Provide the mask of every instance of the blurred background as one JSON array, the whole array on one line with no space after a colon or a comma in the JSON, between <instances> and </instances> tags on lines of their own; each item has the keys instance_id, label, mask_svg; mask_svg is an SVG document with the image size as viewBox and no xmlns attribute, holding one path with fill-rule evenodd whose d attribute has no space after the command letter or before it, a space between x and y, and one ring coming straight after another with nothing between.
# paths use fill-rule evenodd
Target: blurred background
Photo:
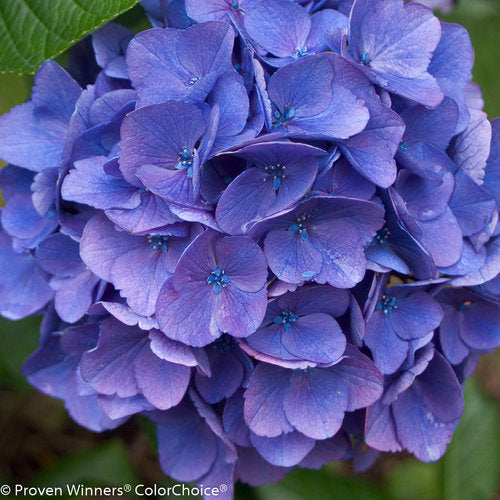
<instances>
[{"instance_id":1,"label":"blurred background","mask_svg":"<svg viewBox=\"0 0 500 500\"><path fill-rule=\"evenodd\" d=\"M166 485L173 484L161 472L156 455L154 429L144 420L134 417L117 430L96 434L81 428L69 418L61 402L43 395L32 389L20 372L25 358L37 348L39 317L16 322L0 319L0 484L22 484L26 486L63 486L69 483L97 486L119 486L125 484ZM465 390L466 405L464 415L445 456L434 464L423 464L406 454L387 454L380 458L369 472L355 475L349 463L333 463L318 471L296 470L279 483L256 488L237 485L236 500L306 500L311 499L334 500L500 500L500 350L483 357L474 377L467 382ZM468 29L475 51L474 80L482 87L486 111L491 119L500 116L500 0L460 0L451 15L441 16L445 21L460 23ZM31 91L32 77L0 73L0 115L27 99ZM136 7L117 19L136 32L149 27L140 7ZM64 54L57 60L67 67L68 55ZM81 51L81 45L71 50Z\"/></svg>"}]
</instances>

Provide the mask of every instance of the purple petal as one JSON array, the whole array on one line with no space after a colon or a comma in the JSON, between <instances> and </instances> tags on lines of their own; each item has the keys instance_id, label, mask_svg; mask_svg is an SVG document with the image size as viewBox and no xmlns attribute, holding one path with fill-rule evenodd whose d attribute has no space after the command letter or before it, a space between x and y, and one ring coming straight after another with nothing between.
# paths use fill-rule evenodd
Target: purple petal
<instances>
[{"instance_id":1,"label":"purple petal","mask_svg":"<svg viewBox=\"0 0 500 500\"><path fill-rule=\"evenodd\" d=\"M107 319L101 326L99 342L96 348L82 355L81 368L82 377L98 392L108 395L116 395L122 398L132 397L140 392L131 366L144 346L149 344L147 334L139 329L128 327L113 319Z\"/></svg>"},{"instance_id":2,"label":"purple petal","mask_svg":"<svg viewBox=\"0 0 500 500\"><path fill-rule=\"evenodd\" d=\"M349 41L351 56L366 72L371 80L386 89L430 107L438 105L444 97L436 81L427 71L433 53L439 42L441 35L441 29L439 21L429 9L417 4L404 5L400 2L385 2L381 0L358 0L351 11Z\"/></svg>"},{"instance_id":3,"label":"purple petal","mask_svg":"<svg viewBox=\"0 0 500 500\"><path fill-rule=\"evenodd\" d=\"M136 358L133 367L134 374L138 387L146 399L158 409L165 410L177 405L182 399L187 389L190 380L191 370L189 367L164 361L158 357L153 353L148 345L145 345Z\"/></svg>"},{"instance_id":4,"label":"purple petal","mask_svg":"<svg viewBox=\"0 0 500 500\"><path fill-rule=\"evenodd\" d=\"M251 433L251 442L258 452L263 457L271 464L282 467L289 467L298 464L311 450L314 446L315 441L294 430L293 432L285 433L273 438L263 437Z\"/></svg>"},{"instance_id":5,"label":"purple petal","mask_svg":"<svg viewBox=\"0 0 500 500\"><path fill-rule=\"evenodd\" d=\"M248 96L242 79L237 72L233 70L221 76L217 81L209 96L207 101L210 106L217 105L219 110L219 120L218 124L217 135L222 136L234 136L242 131L247 121L250 105Z\"/></svg>"},{"instance_id":6,"label":"purple petal","mask_svg":"<svg viewBox=\"0 0 500 500\"><path fill-rule=\"evenodd\" d=\"M268 462L252 447L248 447L246 448L240 448L238 454L238 460L239 480L251 486L259 486L263 484L276 482L283 478L289 470L288 468L273 466Z\"/></svg>"},{"instance_id":7,"label":"purple petal","mask_svg":"<svg viewBox=\"0 0 500 500\"><path fill-rule=\"evenodd\" d=\"M211 363L212 368L210 377L195 373L195 386L202 397L207 403L214 404L232 396L235 391L240 387L244 374L242 365L232 353L219 352L216 356L212 356Z\"/></svg>"},{"instance_id":8,"label":"purple petal","mask_svg":"<svg viewBox=\"0 0 500 500\"><path fill-rule=\"evenodd\" d=\"M297 233L290 231L283 231L275 230L268 233L264 242L264 250L269 266L279 279L292 283L299 283L304 280L304 273L309 273L313 276L317 275L320 271L322 266L322 259L321 254L312 244L310 240L304 240L299 237Z\"/></svg>"},{"instance_id":9,"label":"purple petal","mask_svg":"<svg viewBox=\"0 0 500 500\"><path fill-rule=\"evenodd\" d=\"M263 2L259 2L250 9L244 18L244 26L250 38L267 51L278 57L292 57L302 47L306 47L306 41L311 28L311 20L304 8L294 2L282 2L278 0L270 0Z\"/></svg>"},{"instance_id":10,"label":"purple petal","mask_svg":"<svg viewBox=\"0 0 500 500\"><path fill-rule=\"evenodd\" d=\"M234 285L240 290L246 292L257 292L262 290L266 283L267 279L267 264L263 251L252 241L247 237L225 237L216 242L215 250L217 261L226 274L231 277L230 288Z\"/></svg>"},{"instance_id":11,"label":"purple petal","mask_svg":"<svg viewBox=\"0 0 500 500\"><path fill-rule=\"evenodd\" d=\"M137 208L131 209L109 209L105 212L107 217L116 224L132 234L143 234L152 233L159 231L166 226L181 220L173 214L170 210L167 202L150 192L144 192L141 197L141 201Z\"/></svg>"},{"instance_id":12,"label":"purple petal","mask_svg":"<svg viewBox=\"0 0 500 500\"><path fill-rule=\"evenodd\" d=\"M463 341L469 346L475 349L483 349L487 350L497 348L500 344L500 308L495 304L484 301L473 303L467 307L465 312L458 314L463 314L463 318L460 324L460 335Z\"/></svg>"},{"instance_id":13,"label":"purple petal","mask_svg":"<svg viewBox=\"0 0 500 500\"><path fill-rule=\"evenodd\" d=\"M408 340L423 337L438 327L443 317L443 311L437 302L427 293L418 291L398 301L397 308L393 310L390 316L391 323L394 330L399 337L404 340Z\"/></svg>"},{"instance_id":14,"label":"purple petal","mask_svg":"<svg viewBox=\"0 0 500 500\"><path fill-rule=\"evenodd\" d=\"M156 165L164 168L175 169L184 146L191 151L198 140L205 131L205 122L200 111L196 106L182 102L171 101L160 104L141 108L127 115L121 128L120 168L128 182L137 183L135 173L141 165Z\"/></svg>"},{"instance_id":15,"label":"purple petal","mask_svg":"<svg viewBox=\"0 0 500 500\"><path fill-rule=\"evenodd\" d=\"M283 407L287 420L300 432L313 439L325 439L333 436L341 427L345 411L347 407L347 387L343 379L334 372L323 368L317 368L296 373L290 375L290 382L283 395Z\"/></svg>"},{"instance_id":16,"label":"purple petal","mask_svg":"<svg viewBox=\"0 0 500 500\"><path fill-rule=\"evenodd\" d=\"M285 113L287 108L294 108L294 117L283 123L283 127L288 135L301 137L312 135L318 137L346 139L364 129L369 119L369 113L362 100L358 99L351 91L337 83L331 60L338 56L332 54L324 54L320 56L311 56L300 59L281 68L271 77L268 87L269 97L281 113Z\"/></svg>"},{"instance_id":17,"label":"purple petal","mask_svg":"<svg viewBox=\"0 0 500 500\"><path fill-rule=\"evenodd\" d=\"M285 415L283 408L283 399L285 391L289 383L290 376L292 372L289 370L264 363L260 363L256 368L251 378L247 389L245 393L244 414L245 421L249 427L256 435L270 437L278 436L284 432L289 432L293 430Z\"/></svg>"},{"instance_id":18,"label":"purple petal","mask_svg":"<svg viewBox=\"0 0 500 500\"><path fill-rule=\"evenodd\" d=\"M151 351L161 359L174 363L191 367L192 366L198 366L198 361L195 352L189 347L181 343L173 341L157 330L151 330L149 333Z\"/></svg>"},{"instance_id":19,"label":"purple petal","mask_svg":"<svg viewBox=\"0 0 500 500\"><path fill-rule=\"evenodd\" d=\"M469 113L466 103L466 85L470 82L474 58L473 50L469 34L463 26L441 22L441 28L442 32L440 41L434 52L429 68L429 72L435 77L441 89L445 95L450 97L458 104L459 110L459 114L456 132L461 132L466 128L469 118Z\"/></svg>"},{"instance_id":20,"label":"purple petal","mask_svg":"<svg viewBox=\"0 0 500 500\"><path fill-rule=\"evenodd\" d=\"M207 286L200 289L199 283L194 283L190 286L184 286L181 292L177 292L173 286L172 280L167 280L160 291L157 303L156 316L161 330L170 338L192 346L200 347L209 344L218 338L222 333L217 326L213 317L213 312L215 297L212 289Z\"/></svg>"},{"instance_id":21,"label":"purple petal","mask_svg":"<svg viewBox=\"0 0 500 500\"><path fill-rule=\"evenodd\" d=\"M99 278L89 271L85 271L71 277L60 278L56 276L50 280L50 287L55 290L55 308L61 319L69 323L73 323L81 319L87 312L89 308L94 301L94 292L95 286L100 282Z\"/></svg>"},{"instance_id":22,"label":"purple petal","mask_svg":"<svg viewBox=\"0 0 500 500\"><path fill-rule=\"evenodd\" d=\"M223 421L224 431L229 438L238 446L250 446L250 432L244 420L244 406L243 391L239 389L234 395L228 398L224 406L223 417Z\"/></svg>"},{"instance_id":23,"label":"purple petal","mask_svg":"<svg viewBox=\"0 0 500 500\"><path fill-rule=\"evenodd\" d=\"M215 300L216 307L215 316L218 327L222 332L229 333L235 337L246 337L255 332L261 323L265 314L267 303L267 290L264 288L257 292L245 292L236 287L230 285L218 295Z\"/></svg>"},{"instance_id":24,"label":"purple petal","mask_svg":"<svg viewBox=\"0 0 500 500\"><path fill-rule=\"evenodd\" d=\"M401 451L402 447L397 434L396 426L390 405L384 405L382 401L378 401L372 406L367 409L365 433L365 440L368 445L380 451L388 451L392 452Z\"/></svg>"},{"instance_id":25,"label":"purple petal","mask_svg":"<svg viewBox=\"0 0 500 500\"><path fill-rule=\"evenodd\" d=\"M372 361L353 346L348 344L345 351L344 358L330 370L342 376L346 384L347 390L347 411L351 411L369 406L379 399L382 394L383 388L383 377Z\"/></svg>"},{"instance_id":26,"label":"purple petal","mask_svg":"<svg viewBox=\"0 0 500 500\"><path fill-rule=\"evenodd\" d=\"M205 422L190 405L182 404L172 409L158 414L158 436L160 464L164 472L177 481L192 481L198 479L209 471L216 458L217 450L217 440L215 435Z\"/></svg>"},{"instance_id":27,"label":"purple petal","mask_svg":"<svg viewBox=\"0 0 500 500\"><path fill-rule=\"evenodd\" d=\"M321 271L318 276L313 278L319 282L327 282L331 285L340 288L350 288L362 280L366 269L366 260L359 236L353 229L352 225L341 220L335 220L318 226L311 231L311 241L314 237L314 246L321 252L323 259L323 266Z\"/></svg>"},{"instance_id":28,"label":"purple petal","mask_svg":"<svg viewBox=\"0 0 500 500\"><path fill-rule=\"evenodd\" d=\"M79 254L79 244L67 236L60 234L53 234L46 238L39 246L36 252L37 261L44 270L52 274L65 277L74 276L84 270L84 265Z\"/></svg>"},{"instance_id":29,"label":"purple petal","mask_svg":"<svg viewBox=\"0 0 500 500\"><path fill-rule=\"evenodd\" d=\"M341 357L344 352L346 344L346 339L337 322L328 315L320 313L314 313L302 317L287 331L284 332L281 337L281 342L284 348L295 357L312 361L319 363L332 363L337 361Z\"/></svg>"},{"instance_id":30,"label":"purple petal","mask_svg":"<svg viewBox=\"0 0 500 500\"><path fill-rule=\"evenodd\" d=\"M103 68L108 76L116 78L128 78L128 74L124 55L128 44L132 37L132 33L126 27L113 23L109 23L92 34L92 43L96 57L97 63Z\"/></svg>"},{"instance_id":31,"label":"purple petal","mask_svg":"<svg viewBox=\"0 0 500 500\"><path fill-rule=\"evenodd\" d=\"M382 373L387 374L394 373L401 365L405 359L408 352L409 347L408 343L400 339L395 333L390 320L387 316L380 311L375 311L367 322L364 342L371 349L375 363Z\"/></svg>"},{"instance_id":32,"label":"purple petal","mask_svg":"<svg viewBox=\"0 0 500 500\"><path fill-rule=\"evenodd\" d=\"M491 126L486 114L482 111L470 110L470 121L465 131L463 132L454 139L450 147L450 156L456 164L458 168L464 170L477 184L482 184L485 173L484 171L490 151L491 135Z\"/></svg>"},{"instance_id":33,"label":"purple petal","mask_svg":"<svg viewBox=\"0 0 500 500\"><path fill-rule=\"evenodd\" d=\"M94 157L75 162L75 168L71 170L64 180L61 190L61 195L64 199L86 204L101 209L116 208L132 209L138 207L141 201L140 193L138 188L127 183L125 180L106 174L102 168L102 166L105 161L105 157Z\"/></svg>"},{"instance_id":34,"label":"purple petal","mask_svg":"<svg viewBox=\"0 0 500 500\"><path fill-rule=\"evenodd\" d=\"M4 270L0 287L0 311L3 316L12 320L17 320L35 313L43 307L52 297L54 293L47 282L45 275L36 264L32 254L25 252L20 254L13 251L10 237L4 232L0 232L0 260L1 266Z\"/></svg>"},{"instance_id":35,"label":"purple petal","mask_svg":"<svg viewBox=\"0 0 500 500\"><path fill-rule=\"evenodd\" d=\"M145 31L136 36L129 45L127 53L127 61L130 78L134 87L138 89L142 105L163 102L171 99L180 100L185 98L192 102L202 102L213 86L217 78L231 68L231 55L233 47L234 32L228 24L219 22L207 22L184 30L158 28Z\"/></svg>"}]
</instances>

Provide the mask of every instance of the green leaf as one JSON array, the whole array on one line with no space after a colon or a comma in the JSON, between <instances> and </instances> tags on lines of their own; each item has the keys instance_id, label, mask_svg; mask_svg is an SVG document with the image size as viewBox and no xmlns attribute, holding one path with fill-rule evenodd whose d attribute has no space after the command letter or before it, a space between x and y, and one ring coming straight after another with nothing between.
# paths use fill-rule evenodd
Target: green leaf
<instances>
[{"instance_id":1,"label":"green leaf","mask_svg":"<svg viewBox=\"0 0 500 500\"><path fill-rule=\"evenodd\" d=\"M21 372L21 368L25 360L38 346L40 317L30 317L25 319L15 322L0 318L0 340L2 344L2 348L0 351L0 385L5 385L20 390L29 388L29 385Z\"/></svg>"},{"instance_id":2,"label":"green leaf","mask_svg":"<svg viewBox=\"0 0 500 500\"><path fill-rule=\"evenodd\" d=\"M442 461L442 477L443 485L442 500L487 500L492 499L500 481L500 413L494 402L483 394L475 380L471 379L467 382L464 396L465 400L465 408L463 416L452 441Z\"/></svg>"},{"instance_id":3,"label":"green leaf","mask_svg":"<svg viewBox=\"0 0 500 500\"><path fill-rule=\"evenodd\" d=\"M256 489L256 495L259 500L302 500L306 499L337 500L384 500L390 498L379 486L356 477L341 476L330 472L325 468L318 471L296 469L278 483L262 486Z\"/></svg>"},{"instance_id":4,"label":"green leaf","mask_svg":"<svg viewBox=\"0 0 500 500\"><path fill-rule=\"evenodd\" d=\"M114 440L85 451L63 456L53 465L40 471L30 484L34 486L43 487L43 486L64 487L69 484L82 484L100 486L122 486L126 484L137 484L138 480L130 461L127 450L123 442L119 440Z\"/></svg>"},{"instance_id":5,"label":"green leaf","mask_svg":"<svg viewBox=\"0 0 500 500\"><path fill-rule=\"evenodd\" d=\"M33 73L45 60L55 56L74 44L86 35L95 30L118 15L134 6L139 0L0 0L0 71L6 71L22 73Z\"/></svg>"},{"instance_id":6,"label":"green leaf","mask_svg":"<svg viewBox=\"0 0 500 500\"><path fill-rule=\"evenodd\" d=\"M387 479L388 488L391 493L393 498L397 500L442 500L440 496L440 463L424 463L420 462L415 459L408 459L392 468Z\"/></svg>"}]
</instances>

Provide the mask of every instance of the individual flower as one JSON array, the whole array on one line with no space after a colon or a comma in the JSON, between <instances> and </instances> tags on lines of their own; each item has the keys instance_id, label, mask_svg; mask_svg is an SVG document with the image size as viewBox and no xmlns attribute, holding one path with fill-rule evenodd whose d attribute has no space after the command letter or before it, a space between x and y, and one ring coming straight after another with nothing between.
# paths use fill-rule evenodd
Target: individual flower
<instances>
[{"instance_id":1,"label":"individual flower","mask_svg":"<svg viewBox=\"0 0 500 500\"><path fill-rule=\"evenodd\" d=\"M292 208L309 190L316 176L319 157L325 154L322 150L298 143L276 142L265 142L252 144L232 153L246 159L251 166L234 179L223 193L217 205L216 214L216 220L219 227L225 232L232 234L243 234L254 224Z\"/></svg>"},{"instance_id":2,"label":"individual flower","mask_svg":"<svg viewBox=\"0 0 500 500\"><path fill-rule=\"evenodd\" d=\"M371 351L373 355L375 363L382 373L389 374L395 373L405 360L410 351L412 342L429 336L439 325L443 317L443 312L439 304L426 292L417 290L413 286L392 286L385 290L381 290L373 296L374 309L367 319L364 341Z\"/></svg>"},{"instance_id":3,"label":"individual flower","mask_svg":"<svg viewBox=\"0 0 500 500\"><path fill-rule=\"evenodd\" d=\"M446 288L438 293L436 298L442 306L445 315L439 327L439 336L442 352L451 364L456 365L462 362L469 353L476 350L483 351L488 351L500 346L500 333L498 327L498 323L500 319L500 308L497 304L484 300L481 296L466 290Z\"/></svg>"},{"instance_id":4,"label":"individual flower","mask_svg":"<svg viewBox=\"0 0 500 500\"><path fill-rule=\"evenodd\" d=\"M265 234L264 249L270 268L279 279L292 283L299 283L310 280L320 283L326 283L339 288L350 288L363 279L366 268L366 260L363 249L371 240L383 221L382 209L374 203L355 199L335 197L319 197L303 201L294 211L262 223L254 228L251 234L255 237Z\"/></svg>"},{"instance_id":5,"label":"individual flower","mask_svg":"<svg viewBox=\"0 0 500 500\"><path fill-rule=\"evenodd\" d=\"M425 462L435 461L443 455L463 410L463 398L459 383L452 369L443 356L429 346L420 350L415 359L414 364L404 368L398 374L386 379L386 385L383 396L367 410L366 431L366 443L373 448L383 451L398 451L404 448L413 453L416 457Z\"/></svg>"},{"instance_id":6,"label":"individual flower","mask_svg":"<svg viewBox=\"0 0 500 500\"><path fill-rule=\"evenodd\" d=\"M225 332L235 337L246 337L255 331L264 317L267 302L266 298L267 264L262 250L248 238L240 236L222 237L212 230L206 230L196 238L181 256L172 278L166 281L161 290L158 299L156 314L160 327L167 337L194 346L204 346L215 340Z\"/></svg>"},{"instance_id":7,"label":"individual flower","mask_svg":"<svg viewBox=\"0 0 500 500\"><path fill-rule=\"evenodd\" d=\"M351 12L347 40L349 52L345 51L345 56L357 64L372 82L385 89L429 107L435 107L443 100L443 94L436 80L428 71L432 55L441 38L441 27L438 19L430 10L416 3L405 4L400 0L392 0L388 2L384 0L356 0L353 4Z\"/></svg>"}]
</instances>

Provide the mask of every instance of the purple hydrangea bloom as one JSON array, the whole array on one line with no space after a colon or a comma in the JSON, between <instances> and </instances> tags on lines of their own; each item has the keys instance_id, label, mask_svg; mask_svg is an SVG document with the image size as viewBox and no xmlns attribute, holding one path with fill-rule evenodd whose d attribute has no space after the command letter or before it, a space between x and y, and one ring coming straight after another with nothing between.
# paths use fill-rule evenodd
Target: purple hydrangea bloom
<instances>
[{"instance_id":1,"label":"purple hydrangea bloom","mask_svg":"<svg viewBox=\"0 0 500 500\"><path fill-rule=\"evenodd\" d=\"M238 479L252 486L279 480L295 467L317 469L332 461L352 459L356 472L368 469L382 452L408 451L424 462L441 458L463 411L462 382L472 374L481 354L499 346L500 296L500 129L498 120L488 121L480 89L471 80L473 55L469 36L461 26L440 22L426 6L400 0L142 0L153 28L134 35L126 28L112 23L93 34L93 49L101 73L84 90L54 61L45 62L37 73L31 99L0 118L0 157L8 163L0 173L2 196L0 247L0 314L12 320L43 313L40 346L26 362L23 373L40 391L63 400L73 419L96 432L114 428L136 413L148 418L157 427L161 469L174 479L216 487L227 484L223 497L231 499ZM428 2L429 6L447 9L449 2Z\"/></svg>"}]
</instances>

